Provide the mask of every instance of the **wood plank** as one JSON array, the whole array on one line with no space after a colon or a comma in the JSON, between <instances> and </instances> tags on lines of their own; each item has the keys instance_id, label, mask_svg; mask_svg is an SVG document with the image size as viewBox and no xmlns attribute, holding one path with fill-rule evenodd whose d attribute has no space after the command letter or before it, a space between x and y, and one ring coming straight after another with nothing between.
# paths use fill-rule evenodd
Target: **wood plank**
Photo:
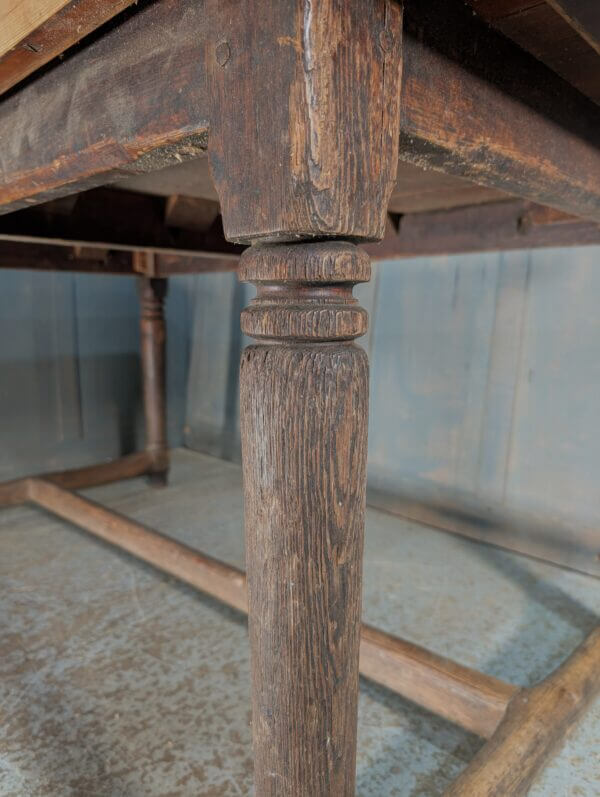
<instances>
[{"instance_id":1,"label":"wood plank","mask_svg":"<svg viewBox=\"0 0 600 797\"><path fill-rule=\"evenodd\" d=\"M600 54L600 5L596 2L588 0L547 0L548 3L559 12L576 31Z\"/></svg>"},{"instance_id":2,"label":"wood plank","mask_svg":"<svg viewBox=\"0 0 600 797\"><path fill-rule=\"evenodd\" d=\"M388 211L399 213L415 212L495 201L509 196L500 191L480 186L468 181L433 170L427 171L413 164L399 161L395 185L388 206ZM168 167L159 171L125 178L114 185L115 189L134 191L160 196L179 194L189 197L218 201L217 193L210 175L208 158L200 158L193 161Z\"/></svg>"},{"instance_id":3,"label":"wood plank","mask_svg":"<svg viewBox=\"0 0 600 797\"><path fill-rule=\"evenodd\" d=\"M520 690L511 701L503 721L492 738L480 751L468 767L445 793L446 797L515 797L527 794L536 776L549 761L551 755L565 739L567 733L600 690L600 627L597 627L561 667L533 688Z\"/></svg>"},{"instance_id":4,"label":"wood plank","mask_svg":"<svg viewBox=\"0 0 600 797\"><path fill-rule=\"evenodd\" d=\"M211 98L206 86L205 71L198 66L204 62L208 32L216 30L215 3L198 4L193 0L164 0L146 5L121 24L3 101L0 113L0 161L3 177L0 201L5 212L106 183L133 172L149 171L201 155L206 148Z\"/></svg>"},{"instance_id":5,"label":"wood plank","mask_svg":"<svg viewBox=\"0 0 600 797\"><path fill-rule=\"evenodd\" d=\"M17 0L3 18L4 27L0 35L0 94L4 93L33 72L64 52L74 44L132 4L136 0Z\"/></svg>"},{"instance_id":6,"label":"wood plank","mask_svg":"<svg viewBox=\"0 0 600 797\"><path fill-rule=\"evenodd\" d=\"M125 177L128 173L149 171L202 155L207 147L207 132L212 112L205 71L197 66L207 62L212 32L219 29L219 8L215 1L200 5L191 0L164 0L141 9L119 26L3 101L0 113L0 139L6 143L0 152L3 179L0 213ZM569 213L600 221L600 152L598 148L600 110L531 57L464 10L459 2L420 4L413 0L406 4L400 157L414 164L467 178L486 187L530 198ZM172 31L172 37L158 35L156 31Z\"/></svg>"},{"instance_id":7,"label":"wood plank","mask_svg":"<svg viewBox=\"0 0 600 797\"><path fill-rule=\"evenodd\" d=\"M595 102L600 103L600 58L597 51L558 10L558 0L554 4L549 0L465 0L476 14L570 83ZM582 4L588 7L591 14L596 1L582 0Z\"/></svg>"},{"instance_id":8,"label":"wood plank","mask_svg":"<svg viewBox=\"0 0 600 797\"><path fill-rule=\"evenodd\" d=\"M460 3L432 0L427 3L409 2L405 7L404 69L400 143L401 158L418 165L452 174L592 220L600 221L600 108L588 100L536 60L483 23Z\"/></svg>"}]
</instances>

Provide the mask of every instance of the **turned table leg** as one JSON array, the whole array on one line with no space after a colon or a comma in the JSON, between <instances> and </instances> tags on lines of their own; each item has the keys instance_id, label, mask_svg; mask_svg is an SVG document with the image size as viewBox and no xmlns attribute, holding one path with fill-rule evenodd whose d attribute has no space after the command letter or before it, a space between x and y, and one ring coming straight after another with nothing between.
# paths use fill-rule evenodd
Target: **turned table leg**
<instances>
[{"instance_id":1,"label":"turned table leg","mask_svg":"<svg viewBox=\"0 0 600 797\"><path fill-rule=\"evenodd\" d=\"M208 152L227 239L250 245L240 260L240 278L257 285L257 297L242 315L242 331L258 340L241 357L241 410L256 797L350 797L354 794L355 777L361 565L364 515L368 385L367 356L353 341L365 332L368 318L352 296L353 283L369 280L369 259L353 242L381 239L384 233L388 201L394 182L398 153L402 12L401 2L352 0L280 0L270 3L244 1L227 4L227 22L216 32L213 56L207 60L213 106Z\"/></svg>"},{"instance_id":2,"label":"turned table leg","mask_svg":"<svg viewBox=\"0 0 600 797\"><path fill-rule=\"evenodd\" d=\"M142 277L140 281L140 297L141 309L140 332L141 361L145 426L145 448L152 462L148 477L149 483L153 486L166 485L169 463L166 418L166 329L164 315L164 301L167 290L167 279Z\"/></svg>"},{"instance_id":3,"label":"turned table leg","mask_svg":"<svg viewBox=\"0 0 600 797\"><path fill-rule=\"evenodd\" d=\"M369 257L351 244L334 242L251 247L242 257L240 277L257 284L258 296L242 316L242 329L260 343L245 350L241 366L241 413L245 494L245 514L252 669L253 727L256 795L345 796L354 795L362 564L367 440L368 366L366 353L352 341L366 331L367 315L352 296L352 284L370 279Z\"/></svg>"}]
</instances>

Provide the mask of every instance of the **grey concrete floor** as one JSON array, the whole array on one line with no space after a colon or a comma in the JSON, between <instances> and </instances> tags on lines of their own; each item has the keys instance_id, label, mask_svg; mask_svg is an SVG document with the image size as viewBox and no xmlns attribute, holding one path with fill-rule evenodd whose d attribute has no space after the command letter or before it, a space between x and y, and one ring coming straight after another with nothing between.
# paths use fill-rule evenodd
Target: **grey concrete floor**
<instances>
[{"instance_id":1,"label":"grey concrete floor","mask_svg":"<svg viewBox=\"0 0 600 797\"><path fill-rule=\"evenodd\" d=\"M23 507L0 511L0 794L4 797L237 797L251 793L251 767L248 649L245 620L240 615L36 509ZM600 583L595 579L461 539L371 510L367 514L364 620L521 686L530 684L555 668L596 624L600 613ZM358 772L358 796L437 795L465 767L482 741L376 686L361 681ZM238 466L183 450L175 453L170 488L154 492L139 479L86 491L93 498L225 561L243 567L242 502ZM600 795L600 704L598 700L532 789L531 795Z\"/></svg>"}]
</instances>

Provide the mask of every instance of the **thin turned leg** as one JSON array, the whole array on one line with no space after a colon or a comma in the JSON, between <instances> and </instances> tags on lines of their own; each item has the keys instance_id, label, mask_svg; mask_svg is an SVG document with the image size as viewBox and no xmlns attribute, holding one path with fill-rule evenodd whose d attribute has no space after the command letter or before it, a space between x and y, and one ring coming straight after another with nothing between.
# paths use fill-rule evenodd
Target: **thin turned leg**
<instances>
[{"instance_id":1,"label":"thin turned leg","mask_svg":"<svg viewBox=\"0 0 600 797\"><path fill-rule=\"evenodd\" d=\"M245 349L241 365L241 414L245 495L245 518L252 671L253 727L256 795L300 797L347 797L354 795L362 564L367 440L368 366L366 353L352 341L366 331L367 317L352 296L352 283L369 280L369 258L352 244L334 242L251 247L242 258L240 278L256 283L258 296L242 316L242 329L260 342Z\"/></svg>"},{"instance_id":2,"label":"thin turned leg","mask_svg":"<svg viewBox=\"0 0 600 797\"><path fill-rule=\"evenodd\" d=\"M141 277L140 282L140 295L141 309L140 332L141 358L145 428L145 450L152 460L148 476L149 483L153 486L162 486L166 484L169 464L166 415L166 328L164 316L164 301L167 291L167 279Z\"/></svg>"}]
</instances>

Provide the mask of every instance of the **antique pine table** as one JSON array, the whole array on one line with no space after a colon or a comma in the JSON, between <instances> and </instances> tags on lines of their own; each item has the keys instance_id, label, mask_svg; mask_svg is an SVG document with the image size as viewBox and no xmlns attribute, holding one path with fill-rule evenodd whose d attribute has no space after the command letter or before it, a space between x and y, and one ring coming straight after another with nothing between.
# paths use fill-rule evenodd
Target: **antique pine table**
<instances>
[{"instance_id":1,"label":"antique pine table","mask_svg":"<svg viewBox=\"0 0 600 797\"><path fill-rule=\"evenodd\" d=\"M561 668L532 689L519 689L360 623L361 567L365 502L368 383L368 356L354 341L367 330L367 315L353 297L353 285L370 279L370 258L600 242L600 5L594 0L411 0L371 0L139 0L17 0L3 18L0 39L0 267L140 274L143 383L147 442L145 451L94 467L25 478L0 485L0 505L35 503L250 615L255 791L261 797L347 797L354 794L358 679L360 672L489 740L448 793L459 795L523 795L541 767L600 686L600 631L596 629ZM159 486L169 470L165 420L163 299L170 274L235 270L258 291L241 319L243 332L256 339L241 358L241 398L247 575L77 495L78 488L146 473Z\"/></svg>"}]
</instances>

